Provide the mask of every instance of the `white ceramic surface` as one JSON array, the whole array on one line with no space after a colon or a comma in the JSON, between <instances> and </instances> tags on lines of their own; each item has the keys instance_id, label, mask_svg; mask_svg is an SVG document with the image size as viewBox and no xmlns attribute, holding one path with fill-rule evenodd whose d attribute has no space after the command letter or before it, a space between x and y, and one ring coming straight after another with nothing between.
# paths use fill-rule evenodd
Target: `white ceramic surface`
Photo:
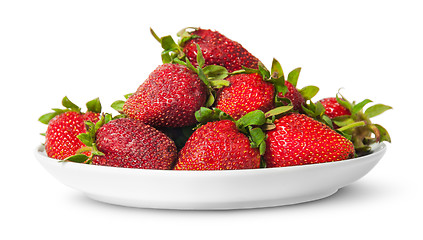
<instances>
[{"instance_id":1,"label":"white ceramic surface","mask_svg":"<svg viewBox=\"0 0 423 240\"><path fill-rule=\"evenodd\" d=\"M184 171L132 169L90 165L68 162L60 162L46 156L43 146L39 146L35 151L35 156L46 170L64 184L82 192L92 199L113 204L133 207L175 209L235 209L267 207L300 203L320 199L332 195L339 189L356 181L368 173L379 161L386 151L386 145L382 143L374 146L373 153L362 157L336 162L277 168L242 170L208 171Z\"/></svg>"}]
</instances>

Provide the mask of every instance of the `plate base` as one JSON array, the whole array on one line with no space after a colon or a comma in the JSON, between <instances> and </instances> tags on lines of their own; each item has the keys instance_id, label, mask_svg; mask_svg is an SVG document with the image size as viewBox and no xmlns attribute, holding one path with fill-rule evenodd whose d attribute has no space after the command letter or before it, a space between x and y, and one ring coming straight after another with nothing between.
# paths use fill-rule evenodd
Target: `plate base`
<instances>
[{"instance_id":1,"label":"plate base","mask_svg":"<svg viewBox=\"0 0 423 240\"><path fill-rule=\"evenodd\" d=\"M336 193L339 189L332 189L308 195L273 200L251 201L239 202L241 201L220 203L216 202L210 203L204 202L200 203L196 202L189 203L185 202L150 202L134 199L123 199L110 196L86 194L86 196L94 200L110 204L129 207L144 208L162 209L185 210L227 210L242 209L263 208L297 204L322 199L330 196Z\"/></svg>"}]
</instances>

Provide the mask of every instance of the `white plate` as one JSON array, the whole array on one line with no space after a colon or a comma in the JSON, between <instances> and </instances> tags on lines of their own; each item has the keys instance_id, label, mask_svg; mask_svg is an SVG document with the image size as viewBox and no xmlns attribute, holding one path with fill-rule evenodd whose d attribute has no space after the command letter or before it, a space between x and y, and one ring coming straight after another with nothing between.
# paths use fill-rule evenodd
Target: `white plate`
<instances>
[{"instance_id":1,"label":"white plate","mask_svg":"<svg viewBox=\"0 0 423 240\"><path fill-rule=\"evenodd\" d=\"M268 207L292 204L315 200L330 196L339 189L356 181L368 173L379 161L386 151L386 145L382 143L374 146L371 154L361 157L342 161L308 165L276 168L241 170L209 171L190 171L154 170L119 168L66 162L60 162L46 156L43 146L39 146L35 152L36 157L46 170L64 184L82 192L92 199L113 204L133 207L175 209L234 209Z\"/></svg>"}]
</instances>

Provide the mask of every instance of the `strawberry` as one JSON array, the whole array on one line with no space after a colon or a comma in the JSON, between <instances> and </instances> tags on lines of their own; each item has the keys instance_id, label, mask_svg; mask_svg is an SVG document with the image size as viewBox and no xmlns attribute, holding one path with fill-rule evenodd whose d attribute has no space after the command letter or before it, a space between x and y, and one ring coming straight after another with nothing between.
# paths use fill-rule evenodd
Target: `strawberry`
<instances>
[{"instance_id":1,"label":"strawberry","mask_svg":"<svg viewBox=\"0 0 423 240\"><path fill-rule=\"evenodd\" d=\"M265 154L266 145L265 140L266 136L261 127L267 126L267 118L291 110L292 106L288 107L285 106L273 109L265 113L259 109L248 113L236 121L226 113L217 108L211 109L202 107L196 114L196 118L201 124L189 138L185 145L179 153L179 157L174 169L177 170L212 170L245 169L258 168L262 165L260 155Z\"/></svg>"},{"instance_id":2,"label":"strawberry","mask_svg":"<svg viewBox=\"0 0 423 240\"><path fill-rule=\"evenodd\" d=\"M371 144L384 141L391 142L390 136L387 130L383 127L381 125L372 123L371 118L375 117L392 108L392 107L382 104L376 104L364 110L364 107L373 101L366 99L358 103L354 102L350 102L338 92L335 98L329 98L323 99L318 102L325 108L324 113L330 120L333 127L351 139L358 155L363 155L369 153L371 150Z\"/></svg>"},{"instance_id":3,"label":"strawberry","mask_svg":"<svg viewBox=\"0 0 423 240\"><path fill-rule=\"evenodd\" d=\"M172 140L163 133L148 125L135 119L125 118L120 118L107 122L96 131L95 138L95 146L100 153L95 154L92 159L92 164L97 165L130 168L153 169L171 169L177 157L177 152L175 144Z\"/></svg>"},{"instance_id":4,"label":"strawberry","mask_svg":"<svg viewBox=\"0 0 423 240\"><path fill-rule=\"evenodd\" d=\"M174 169L177 170L225 170L244 169L259 168L260 164L260 157L259 150L250 146L249 140L243 133L239 132L234 122L227 120L222 120L220 121L210 122L196 130L191 136L181 151L177 162Z\"/></svg>"},{"instance_id":5,"label":"strawberry","mask_svg":"<svg viewBox=\"0 0 423 240\"><path fill-rule=\"evenodd\" d=\"M62 103L65 109L53 109L54 112L46 114L40 117L39 121L45 124L48 124L47 130L45 134L45 148L47 156L57 159L63 160L77 153L79 149L85 146L77 137L80 134L86 132L85 121L98 122L101 109L101 105L98 98L87 103L88 112L82 113L80 108L73 103L66 97L63 97Z\"/></svg>"},{"instance_id":6,"label":"strawberry","mask_svg":"<svg viewBox=\"0 0 423 240\"><path fill-rule=\"evenodd\" d=\"M230 72L239 70L243 67L258 69L259 60L249 52L240 44L228 38L217 31L214 31L206 29L196 28L193 32L184 31L179 33L182 39L181 39L183 51L188 59L192 62L196 57L196 43L200 46L203 51L205 61L205 65L218 65L223 66Z\"/></svg>"},{"instance_id":7,"label":"strawberry","mask_svg":"<svg viewBox=\"0 0 423 240\"><path fill-rule=\"evenodd\" d=\"M354 158L354 147L351 141L350 141L326 125L305 115L297 113L292 113L275 120L276 128L267 132L266 144L267 148L264 157L267 167L280 167L337 161Z\"/></svg>"},{"instance_id":8,"label":"strawberry","mask_svg":"<svg viewBox=\"0 0 423 240\"><path fill-rule=\"evenodd\" d=\"M249 112L256 110L268 111L274 107L274 102L275 88L271 83L264 81L262 75L255 73L243 74L232 75L226 79L230 82L230 86L222 88L218 93L216 101L216 107L230 115L236 120L240 118Z\"/></svg>"},{"instance_id":9,"label":"strawberry","mask_svg":"<svg viewBox=\"0 0 423 240\"><path fill-rule=\"evenodd\" d=\"M151 28L150 30L155 39L160 43L163 49L162 56L163 63L169 63L178 60L186 61L187 60L191 61L196 68L199 64L194 61L198 55L197 47L199 46L203 51L205 61L203 66L208 66L213 65L225 67L230 72L240 70L244 67L249 68L258 69L259 60L250 53L240 44L227 38L227 37L216 31L197 28L186 28L177 33L180 38L177 44L171 36L158 37L156 33Z\"/></svg>"},{"instance_id":10,"label":"strawberry","mask_svg":"<svg viewBox=\"0 0 423 240\"><path fill-rule=\"evenodd\" d=\"M230 83L230 86L223 87L218 93L216 103L216 107L232 116L236 120L249 112L256 110L268 111L276 106L292 105L294 111L301 111L306 98L309 99L317 93L318 88L313 86L304 87L301 91L297 90L295 86L298 79L300 68L294 69L288 76L288 80L285 81L282 68L277 60L273 58L271 73L260 62L257 69L242 68L244 69L232 73L227 79Z\"/></svg>"},{"instance_id":11,"label":"strawberry","mask_svg":"<svg viewBox=\"0 0 423 240\"><path fill-rule=\"evenodd\" d=\"M196 73L185 66L178 64L172 64L168 63L159 66L153 71L141 86L137 90L137 91L128 98L123 106L123 112L128 116L139 120L149 125L156 127L180 127L194 125L196 122L194 114L200 107L205 105L207 96L207 87L200 79Z\"/></svg>"},{"instance_id":12,"label":"strawberry","mask_svg":"<svg viewBox=\"0 0 423 240\"><path fill-rule=\"evenodd\" d=\"M335 97L330 97L319 100L319 101L323 106L325 109L325 113L328 117L332 119L336 117L347 115L351 115L351 112L345 107L340 104Z\"/></svg>"}]
</instances>

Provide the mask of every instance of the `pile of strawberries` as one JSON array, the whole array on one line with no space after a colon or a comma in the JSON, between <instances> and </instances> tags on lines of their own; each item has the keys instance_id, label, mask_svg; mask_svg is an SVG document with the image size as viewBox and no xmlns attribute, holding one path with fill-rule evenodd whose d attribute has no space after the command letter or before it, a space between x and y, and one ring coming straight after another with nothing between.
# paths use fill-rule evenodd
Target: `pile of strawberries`
<instances>
[{"instance_id":1,"label":"pile of strawberries","mask_svg":"<svg viewBox=\"0 0 423 240\"><path fill-rule=\"evenodd\" d=\"M45 151L49 157L65 161L126 168L190 170L217 170L267 168L319 163L349 159L371 152L371 145L377 142L390 141L390 137L385 128L369 120L391 108L380 103L363 109L372 100L366 99L358 103L349 101L339 93L319 101L311 100L320 89L314 85L296 89L301 68L294 69L286 77L279 62L274 58L270 70L240 44L215 31L197 28L187 28L177 33L180 39L176 43L171 36L160 37L151 29L153 36L163 47L161 55L163 63L155 69L133 94L125 95L126 100L118 100L111 105L119 114L102 113L99 98L88 101L86 113L65 97L62 101L63 109L54 108L52 112L41 116L39 120L48 125L45 135Z\"/></svg>"}]
</instances>

